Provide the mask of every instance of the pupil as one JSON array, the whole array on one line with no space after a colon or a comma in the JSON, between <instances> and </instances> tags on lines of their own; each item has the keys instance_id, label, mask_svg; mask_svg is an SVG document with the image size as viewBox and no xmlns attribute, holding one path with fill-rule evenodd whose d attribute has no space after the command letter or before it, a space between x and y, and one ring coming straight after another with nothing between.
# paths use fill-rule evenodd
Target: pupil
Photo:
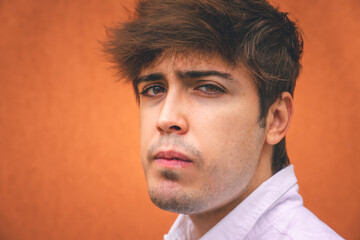
<instances>
[{"instance_id":1,"label":"pupil","mask_svg":"<svg viewBox=\"0 0 360 240\"><path fill-rule=\"evenodd\" d=\"M160 87L156 87L155 86L154 91L155 94L161 92L161 88Z\"/></svg>"},{"instance_id":2,"label":"pupil","mask_svg":"<svg viewBox=\"0 0 360 240\"><path fill-rule=\"evenodd\" d=\"M207 87L207 91L214 91L215 89L213 86L209 85Z\"/></svg>"}]
</instances>

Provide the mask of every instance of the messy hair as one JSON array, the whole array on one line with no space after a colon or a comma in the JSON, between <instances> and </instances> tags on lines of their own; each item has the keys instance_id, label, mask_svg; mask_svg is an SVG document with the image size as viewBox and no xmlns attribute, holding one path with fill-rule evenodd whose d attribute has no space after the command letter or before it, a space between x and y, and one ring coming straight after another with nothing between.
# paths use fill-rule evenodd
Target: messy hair
<instances>
[{"instance_id":1,"label":"messy hair","mask_svg":"<svg viewBox=\"0 0 360 240\"><path fill-rule=\"evenodd\" d=\"M301 66L300 61L303 49L303 41L300 31L294 22L289 19L288 14L283 12L269 4L267 0L139 0L132 19L116 27L108 29L109 40L104 43L104 50L116 65L122 78L132 82L138 98L137 80L140 72L151 64L165 53L184 53L195 52L206 55L215 54L221 56L224 61L234 66L244 66L249 72L256 85L260 101L260 124L265 127L268 108L280 97L282 92L288 92L293 96L295 85ZM272 159L272 169L274 174L290 163L286 150L284 137L274 148Z\"/></svg>"}]
</instances>

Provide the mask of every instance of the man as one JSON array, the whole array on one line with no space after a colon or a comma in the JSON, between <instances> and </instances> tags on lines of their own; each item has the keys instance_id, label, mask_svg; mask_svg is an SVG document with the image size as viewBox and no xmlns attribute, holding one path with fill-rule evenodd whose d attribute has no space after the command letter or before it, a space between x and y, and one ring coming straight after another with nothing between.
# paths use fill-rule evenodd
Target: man
<instances>
[{"instance_id":1,"label":"man","mask_svg":"<svg viewBox=\"0 0 360 240\"><path fill-rule=\"evenodd\" d=\"M293 115L293 96L295 84L301 65L302 37L295 24L284 14L264 0L143 0L138 3L133 20L111 30L110 39L104 46L119 67L121 75L133 83L140 109L141 147L141 157L151 199L159 208L181 214L164 239L342 239L338 235L306 209L302 204L292 166L289 162L285 146L285 136Z\"/></svg>"}]
</instances>

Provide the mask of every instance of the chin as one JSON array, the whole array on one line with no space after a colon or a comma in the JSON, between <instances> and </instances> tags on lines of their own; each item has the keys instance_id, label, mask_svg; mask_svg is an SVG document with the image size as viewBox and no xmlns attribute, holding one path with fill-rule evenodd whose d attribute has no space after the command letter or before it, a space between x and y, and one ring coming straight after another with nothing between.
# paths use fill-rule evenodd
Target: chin
<instances>
[{"instance_id":1,"label":"chin","mask_svg":"<svg viewBox=\"0 0 360 240\"><path fill-rule=\"evenodd\" d=\"M203 211L208 205L202 201L197 197L193 194L187 193L183 191L177 186L173 183L169 183L164 185L158 184L154 187L149 187L149 195L151 200L155 205L161 209L172 212L182 214L191 214Z\"/></svg>"}]
</instances>

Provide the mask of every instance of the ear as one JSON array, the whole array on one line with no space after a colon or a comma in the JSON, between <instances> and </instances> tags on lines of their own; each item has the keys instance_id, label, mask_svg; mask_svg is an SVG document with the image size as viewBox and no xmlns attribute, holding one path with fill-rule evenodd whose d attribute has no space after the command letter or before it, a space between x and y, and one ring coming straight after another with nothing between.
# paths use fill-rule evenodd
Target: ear
<instances>
[{"instance_id":1,"label":"ear","mask_svg":"<svg viewBox=\"0 0 360 240\"><path fill-rule=\"evenodd\" d=\"M266 129L267 127L266 135L266 142L270 145L274 145L280 142L285 136L290 125L293 115L294 108L293 105L293 100L291 94L288 92L283 92L279 98L270 106L266 120Z\"/></svg>"}]
</instances>

